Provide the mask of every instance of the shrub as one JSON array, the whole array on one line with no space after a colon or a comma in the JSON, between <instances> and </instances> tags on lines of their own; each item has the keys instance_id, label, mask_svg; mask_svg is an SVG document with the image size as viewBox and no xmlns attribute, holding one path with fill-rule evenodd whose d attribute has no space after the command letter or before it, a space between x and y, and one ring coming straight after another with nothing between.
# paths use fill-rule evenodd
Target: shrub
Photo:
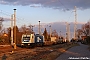
<instances>
[{"instance_id":1,"label":"shrub","mask_svg":"<svg viewBox=\"0 0 90 60\"><path fill-rule=\"evenodd\" d=\"M89 35L86 39L87 44L90 44L90 37Z\"/></svg>"}]
</instances>

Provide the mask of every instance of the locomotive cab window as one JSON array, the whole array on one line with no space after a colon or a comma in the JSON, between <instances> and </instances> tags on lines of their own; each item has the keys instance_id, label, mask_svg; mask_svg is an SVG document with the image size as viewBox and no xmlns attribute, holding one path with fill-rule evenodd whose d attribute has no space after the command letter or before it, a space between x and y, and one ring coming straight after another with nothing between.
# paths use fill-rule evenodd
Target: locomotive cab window
<instances>
[{"instance_id":1,"label":"locomotive cab window","mask_svg":"<svg viewBox=\"0 0 90 60\"><path fill-rule=\"evenodd\" d=\"M30 38L31 37L23 37L23 41L25 42L29 42Z\"/></svg>"}]
</instances>

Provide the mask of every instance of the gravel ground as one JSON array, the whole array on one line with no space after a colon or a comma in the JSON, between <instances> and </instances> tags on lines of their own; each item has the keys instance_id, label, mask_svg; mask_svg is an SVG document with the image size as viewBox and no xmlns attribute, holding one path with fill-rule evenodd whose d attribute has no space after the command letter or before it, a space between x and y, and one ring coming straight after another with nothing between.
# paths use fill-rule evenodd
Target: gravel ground
<instances>
[{"instance_id":1,"label":"gravel ground","mask_svg":"<svg viewBox=\"0 0 90 60\"><path fill-rule=\"evenodd\" d=\"M14 50L13 49L11 46L7 47L0 47L0 60L4 59L9 60L55 60L56 57L62 53L66 51L64 50L69 48L73 45L70 43L66 44L61 44L49 46L40 47L30 48L22 48L18 47L16 48L18 49ZM14 52L12 53L13 50ZM64 48L65 48L65 49L64 49Z\"/></svg>"},{"instance_id":2,"label":"gravel ground","mask_svg":"<svg viewBox=\"0 0 90 60\"><path fill-rule=\"evenodd\" d=\"M90 46L79 43L80 46L77 46L73 47L66 51L57 58L56 60L69 60L67 59L73 60L73 58L78 60L82 59L86 59L85 60L87 59L90 60L90 59L87 58L90 58L90 50L89 52L88 47Z\"/></svg>"}]
</instances>

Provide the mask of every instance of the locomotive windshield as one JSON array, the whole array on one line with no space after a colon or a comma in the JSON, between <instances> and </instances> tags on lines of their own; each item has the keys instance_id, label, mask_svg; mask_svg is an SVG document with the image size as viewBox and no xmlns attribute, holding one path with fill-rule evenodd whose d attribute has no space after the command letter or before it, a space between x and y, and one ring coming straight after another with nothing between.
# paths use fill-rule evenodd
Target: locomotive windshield
<instances>
[{"instance_id":1,"label":"locomotive windshield","mask_svg":"<svg viewBox=\"0 0 90 60\"><path fill-rule=\"evenodd\" d=\"M31 37L23 37L23 41L25 42L29 42L30 38Z\"/></svg>"}]
</instances>

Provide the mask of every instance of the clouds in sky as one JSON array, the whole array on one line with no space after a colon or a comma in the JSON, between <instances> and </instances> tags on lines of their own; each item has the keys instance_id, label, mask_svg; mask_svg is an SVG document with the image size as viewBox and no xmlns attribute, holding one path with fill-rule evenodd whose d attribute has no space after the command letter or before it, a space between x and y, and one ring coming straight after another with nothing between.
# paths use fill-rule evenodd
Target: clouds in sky
<instances>
[{"instance_id":1,"label":"clouds in sky","mask_svg":"<svg viewBox=\"0 0 90 60\"><path fill-rule=\"evenodd\" d=\"M90 8L90 0L0 0L0 4L5 4L5 5L22 5L22 6L30 6L30 7L48 7L48 8L53 8L53 9L66 9L66 10L70 10L74 8L74 6L77 6L79 9L89 9ZM37 5L38 5L38 6ZM40 6L39 6L40 5Z\"/></svg>"}]
</instances>

